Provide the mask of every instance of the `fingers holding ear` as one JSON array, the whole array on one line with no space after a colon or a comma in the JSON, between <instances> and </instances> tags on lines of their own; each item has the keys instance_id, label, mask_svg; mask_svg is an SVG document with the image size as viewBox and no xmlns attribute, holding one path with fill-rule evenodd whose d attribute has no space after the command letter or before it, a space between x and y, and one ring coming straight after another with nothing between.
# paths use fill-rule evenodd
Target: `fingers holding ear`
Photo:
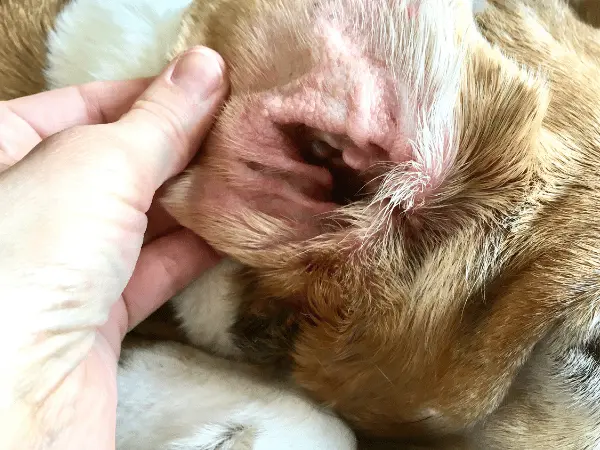
<instances>
[{"instance_id":1,"label":"fingers holding ear","mask_svg":"<svg viewBox=\"0 0 600 450\"><path fill-rule=\"evenodd\" d=\"M123 294L124 299L128 312L128 325L130 329L138 324L163 304L204 272L218 263L221 258L207 243L190 231L183 229L157 239L143 248L132 276Z\"/></svg>"},{"instance_id":2,"label":"fingers holding ear","mask_svg":"<svg viewBox=\"0 0 600 450\"><path fill-rule=\"evenodd\" d=\"M228 85L224 76L224 62L216 52L204 47L196 47L179 56L155 79L143 79L123 81L97 82L79 86L60 89L0 103L0 172L11 166L26 155L45 138L74 126L113 123L130 151L136 153L140 163L149 164L154 170L155 189L166 180L185 167L198 147L211 124L215 114L228 89Z\"/></svg>"},{"instance_id":3,"label":"fingers holding ear","mask_svg":"<svg viewBox=\"0 0 600 450\"><path fill-rule=\"evenodd\" d=\"M0 172L2 172L10 167L21 159L34 147L41 141L39 134L27 121L27 120L12 109L10 102L0 103Z\"/></svg>"},{"instance_id":4,"label":"fingers holding ear","mask_svg":"<svg viewBox=\"0 0 600 450\"><path fill-rule=\"evenodd\" d=\"M0 103L0 172L20 160L45 138L74 126L102 124L118 120L122 114L129 110L134 102L151 83L152 79L135 79L137 80L97 82L49 91Z\"/></svg>"},{"instance_id":5,"label":"fingers holding ear","mask_svg":"<svg viewBox=\"0 0 600 450\"><path fill-rule=\"evenodd\" d=\"M118 302L111 308L111 319L101 328L114 349L118 349L121 341L127 332L139 324L169 299L198 277L202 273L215 265L220 261L221 257L201 239L188 230L180 230L157 239L143 248L134 271L122 296L123 302Z\"/></svg>"},{"instance_id":6,"label":"fingers holding ear","mask_svg":"<svg viewBox=\"0 0 600 450\"><path fill-rule=\"evenodd\" d=\"M224 62L216 52L204 47L197 47L186 52L169 65L166 69L140 97L133 106L115 125L121 127L121 137L130 144L131 151L135 151L140 162L150 163L153 170L152 178L155 183L155 189L184 168L197 150L211 125L218 108L226 95L228 87L224 74Z\"/></svg>"}]
</instances>

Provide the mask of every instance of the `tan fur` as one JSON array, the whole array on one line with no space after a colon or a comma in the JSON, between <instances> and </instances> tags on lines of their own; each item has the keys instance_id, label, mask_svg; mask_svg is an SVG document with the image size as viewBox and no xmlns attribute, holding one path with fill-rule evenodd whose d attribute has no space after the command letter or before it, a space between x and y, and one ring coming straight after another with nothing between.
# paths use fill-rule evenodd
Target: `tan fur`
<instances>
[{"instance_id":1,"label":"tan fur","mask_svg":"<svg viewBox=\"0 0 600 450\"><path fill-rule=\"evenodd\" d=\"M301 331L294 348L294 379L317 398L333 406L358 427L381 434L409 437L459 432L480 422L500 406L542 338L556 335L564 318L582 314L580 326L586 328L598 295L598 222L590 212L598 207L598 137L598 95L590 86L598 76L598 32L579 22L560 2L495 2L480 18L482 33L502 50L502 54L477 38L468 43L461 93L458 161L436 199L419 210L423 240L410 249L401 239L402 229L382 230L379 234L398 233L387 240L364 241L364 228L370 226L371 213L354 209L345 222L358 225L306 242L272 246L273 235L285 233L274 221L253 216L229 217L200 210L178 210L180 206L195 205L193 196L173 208L179 218L238 259L255 268L254 290L248 301L303 299L299 319ZM202 41L205 32L188 42L208 42L233 62L233 87L252 91L256 75L251 70L264 51L269 58L269 45L243 32L244 21L238 15L243 43L235 33L226 39ZM218 132L237 126L226 110ZM595 438L586 441L574 434L573 448L592 445ZM539 418L532 414L523 419L531 431ZM212 18L214 36L223 35L218 18ZM555 350L560 354L573 344L571 337ZM550 424L566 419L567 415L550 415ZM541 441L533 439L528 448L535 448ZM294 30L295 21L281 26ZM172 195L182 202L181 191Z\"/></svg>"},{"instance_id":2,"label":"tan fur","mask_svg":"<svg viewBox=\"0 0 600 450\"><path fill-rule=\"evenodd\" d=\"M46 86L43 72L46 62L46 39L49 31L53 26L55 18L61 9L69 0L50 0L46 1L32 0L3 0L0 4L0 72L1 76L0 87L0 101L31 94L44 90Z\"/></svg>"},{"instance_id":3,"label":"tan fur","mask_svg":"<svg viewBox=\"0 0 600 450\"><path fill-rule=\"evenodd\" d=\"M460 92L456 107L457 148L454 162L433 195L406 213L398 206L390 216L372 202L357 203L340 211L337 223L342 225L309 240L290 240L285 225L274 218L247 211L225 215L220 211L196 210L200 181L192 173L172 187L167 203L178 219L247 266L238 279L243 297L242 317L273 317L287 307L298 330L291 352L291 378L312 396L335 409L360 430L381 436L430 441L442 436L445 448L502 449L593 448L600 443L598 397L599 370L594 359L600 288L600 152L600 32L581 21L561 0L494 0L477 20L481 35L473 28L461 2L457 2L456 42L467 48L460 67ZM284 84L310 67L312 38L304 28L306 1L215 0L196 2L185 21L177 51L194 44L210 45L222 54L232 70L232 97L217 125L213 139L237 127L235 111L251 94ZM42 90L40 68L44 34L61 2L47 0L35 14L25 0L0 4L0 75L6 80L0 87L0 99ZM387 59L401 23L373 37L373 48ZM197 164L225 177L228 168L217 152L209 152ZM376 194L380 200L393 198L394 179L389 177ZM30 45L15 37L16 28L33 30ZM381 16L400 20L401 14L379 2ZM591 19L595 7L591 0L581 14ZM281 39L297 50L282 53ZM266 77L262 66L275 67L274 75ZM17 6L28 7L26 14L16 15Z\"/></svg>"}]
</instances>

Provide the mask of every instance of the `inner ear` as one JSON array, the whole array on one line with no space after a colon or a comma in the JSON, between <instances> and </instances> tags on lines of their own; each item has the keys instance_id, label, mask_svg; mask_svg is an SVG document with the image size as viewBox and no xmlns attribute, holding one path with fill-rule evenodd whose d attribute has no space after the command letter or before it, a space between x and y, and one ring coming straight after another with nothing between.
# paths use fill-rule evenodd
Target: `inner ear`
<instances>
[{"instance_id":1,"label":"inner ear","mask_svg":"<svg viewBox=\"0 0 600 450\"><path fill-rule=\"evenodd\" d=\"M308 127L302 124L280 126L280 130L289 137L297 151L300 158L308 164L324 168L330 172L333 182L331 190L331 201L342 206L358 201L369 194L369 181L379 175L380 170L376 167L370 167L364 170L358 170L350 166L345 159L349 150L357 147L347 135L330 133L314 128ZM378 158L384 152L374 146L373 152L379 151Z\"/></svg>"}]
</instances>

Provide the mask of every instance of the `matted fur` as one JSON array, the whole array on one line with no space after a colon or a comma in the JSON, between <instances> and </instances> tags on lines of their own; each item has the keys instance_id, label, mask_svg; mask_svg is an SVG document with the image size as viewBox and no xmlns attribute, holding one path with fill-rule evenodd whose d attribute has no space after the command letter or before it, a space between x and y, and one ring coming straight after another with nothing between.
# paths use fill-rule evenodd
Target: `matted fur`
<instances>
[{"instance_id":1,"label":"matted fur","mask_svg":"<svg viewBox=\"0 0 600 450\"><path fill-rule=\"evenodd\" d=\"M207 44L220 52L231 67L232 95L196 168L172 186L167 204L178 219L246 266L230 282L230 300L240 302L235 325L212 334L189 335L198 344L234 345L247 359L288 371L291 380L309 395L336 410L359 431L419 442L436 448L497 449L591 449L600 444L598 397L598 303L600 292L600 224L596 212L600 205L600 89L600 32L581 20L562 0L490 0L473 21L471 1L384 1L217 0L192 4L171 54L194 44ZM233 189L240 183L219 146L241 146L226 139L238 126L238 111L257 94L287 85L318 62L322 43L309 25L318 6L325 5L334 24L348 24L350 38L362 37L362 51L386 61L388 71L417 97L418 132L412 160L387 172L370 197L339 209L325 231L309 239L294 239L288 222L249 209L229 212L203 207L198 171L229 180ZM207 317L184 314L185 329L205 329ZM35 91L40 85L24 83L22 89L8 84L2 98ZM14 58L9 70L17 67L24 75L42 70L37 61L24 66ZM203 291L190 289L174 305L188 304ZM37 17L29 16L19 24L38 30ZM5 42L0 40L0 54L8 54ZM579 13L593 24L593 14ZM43 12L43 23L53 23Z\"/></svg>"}]
</instances>

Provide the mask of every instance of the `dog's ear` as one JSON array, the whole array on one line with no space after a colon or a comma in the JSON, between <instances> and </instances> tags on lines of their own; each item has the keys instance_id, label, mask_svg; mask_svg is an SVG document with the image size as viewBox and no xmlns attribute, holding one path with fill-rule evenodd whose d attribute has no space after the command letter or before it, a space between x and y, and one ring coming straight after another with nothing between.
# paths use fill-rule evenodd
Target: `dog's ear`
<instances>
[{"instance_id":1,"label":"dog's ear","mask_svg":"<svg viewBox=\"0 0 600 450\"><path fill-rule=\"evenodd\" d=\"M193 229L190 225L192 219L190 210L191 206L194 172L193 167L176 177L165 186L160 197L160 202L170 215L181 224L188 228Z\"/></svg>"}]
</instances>

